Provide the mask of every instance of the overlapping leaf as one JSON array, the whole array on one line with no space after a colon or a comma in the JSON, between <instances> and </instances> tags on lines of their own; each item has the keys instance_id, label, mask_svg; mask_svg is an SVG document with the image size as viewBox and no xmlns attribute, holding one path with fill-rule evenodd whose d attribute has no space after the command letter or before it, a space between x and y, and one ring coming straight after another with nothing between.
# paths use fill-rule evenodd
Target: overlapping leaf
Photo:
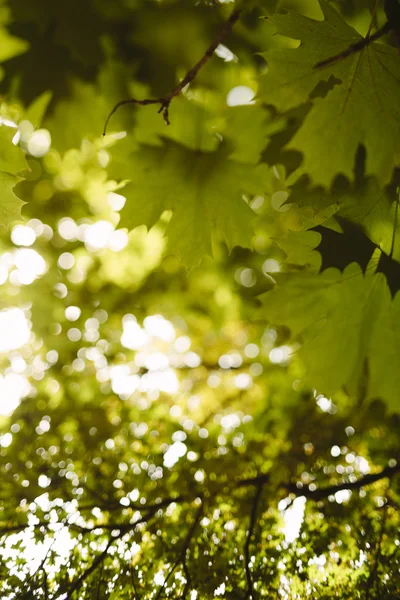
<instances>
[{"instance_id":1,"label":"overlapping leaf","mask_svg":"<svg viewBox=\"0 0 400 600\"><path fill-rule=\"evenodd\" d=\"M396 49L375 42L360 51L320 69L314 68L318 62L343 52L351 45L359 41L360 37L326 0L319 0L326 20L319 22L291 12L273 15L271 19L280 34L301 41L299 48L269 51L265 55L269 69L261 83L260 95L265 102L275 105L281 112L308 101L320 81L327 82L331 88L324 97L314 97L312 106L300 128L288 144L289 148L300 150L303 154L303 168L315 182L328 186L339 172L352 179L355 156L360 143L366 146L366 174L375 175L382 185L390 179L394 166L398 164L400 156L400 117L398 103L400 92L400 63Z\"/></svg>"},{"instance_id":2,"label":"overlapping leaf","mask_svg":"<svg viewBox=\"0 0 400 600\"><path fill-rule=\"evenodd\" d=\"M165 210L171 210L173 214L167 229L168 243L166 252L176 254L188 268L199 263L203 255L212 255L212 240L215 235L225 240L229 248L236 246L251 247L253 234L252 222L254 214L243 198L244 194L260 194L266 189L270 173L266 165L254 165L235 162L228 159L223 149L212 153L189 150L173 142L166 142L162 148L142 147L140 151L127 156L114 172L119 178L132 180L124 190L127 200L122 216L121 225L132 229L143 224L150 228L156 223Z\"/></svg>"},{"instance_id":3,"label":"overlapping leaf","mask_svg":"<svg viewBox=\"0 0 400 600\"><path fill-rule=\"evenodd\" d=\"M278 285L263 296L265 316L272 322L289 326L295 338L303 342L300 352L306 366L309 382L324 394L332 394L343 386L353 390L365 384L369 384L369 395L384 398L393 409L398 409L398 378L397 369L393 367L394 357L400 354L400 341L399 328L394 325L399 311L398 297L392 306L390 293L382 274L364 276L359 266L353 263L342 273L336 269L329 269L318 275L306 273L276 275ZM365 364L371 373L371 382L365 381ZM382 346L390 345L385 351L386 360L382 360ZM392 326L387 343L382 339Z\"/></svg>"},{"instance_id":4,"label":"overlapping leaf","mask_svg":"<svg viewBox=\"0 0 400 600\"><path fill-rule=\"evenodd\" d=\"M322 258L321 270L333 266L342 270L352 262L356 262L365 270L373 254L379 249L380 258L375 271L382 272L386 277L391 290L394 295L400 288L400 230L398 222L398 204L397 194L392 186L381 190L375 178L368 178L351 187L347 186L345 190L333 190L329 193L322 188L311 188L295 186L290 200L295 202L303 211L306 206L313 209L317 224L310 219L305 225L321 235L321 240L313 248L317 248ZM291 245L302 242L300 238L309 232L291 233L289 241ZM334 213L335 217L324 222L320 215L326 214L328 209ZM289 242L285 239L277 240L285 251L284 244Z\"/></svg>"},{"instance_id":5,"label":"overlapping leaf","mask_svg":"<svg viewBox=\"0 0 400 600\"><path fill-rule=\"evenodd\" d=\"M12 143L12 138L15 134L15 129L10 128L3 125L0 128L0 226L8 226L12 221L21 217L21 209L24 203L17 197L13 191L14 186L22 179L17 175L28 167L26 161L23 151Z\"/></svg>"}]
</instances>

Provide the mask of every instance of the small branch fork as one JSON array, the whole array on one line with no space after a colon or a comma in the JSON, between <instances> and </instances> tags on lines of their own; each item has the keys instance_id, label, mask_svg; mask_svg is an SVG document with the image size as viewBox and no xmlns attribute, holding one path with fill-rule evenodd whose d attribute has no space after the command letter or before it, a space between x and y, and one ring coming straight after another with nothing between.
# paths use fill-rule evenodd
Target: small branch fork
<instances>
[{"instance_id":1,"label":"small branch fork","mask_svg":"<svg viewBox=\"0 0 400 600\"><path fill-rule=\"evenodd\" d=\"M169 117L169 107L171 102L175 97L179 96L185 87L193 81L202 67L206 64L213 54L216 49L224 40L228 36L241 14L242 10L235 10L221 28L217 36L210 45L200 60L187 72L185 76L180 82L166 97L153 99L149 98L140 100L134 98L121 101L116 104L108 116L104 125L103 136L106 135L107 126L113 114L122 106L128 104L137 104L142 106L153 105L160 105L158 113L162 115L165 122L168 126L170 124Z\"/></svg>"}]
</instances>

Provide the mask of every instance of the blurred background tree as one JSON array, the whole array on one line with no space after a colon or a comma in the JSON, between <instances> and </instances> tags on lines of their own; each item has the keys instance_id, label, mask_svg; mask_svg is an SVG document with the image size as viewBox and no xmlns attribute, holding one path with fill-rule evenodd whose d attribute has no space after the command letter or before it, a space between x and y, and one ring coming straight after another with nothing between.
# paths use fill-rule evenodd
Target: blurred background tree
<instances>
[{"instance_id":1,"label":"blurred background tree","mask_svg":"<svg viewBox=\"0 0 400 600\"><path fill-rule=\"evenodd\" d=\"M283 112L256 97L267 64L260 53L296 47L297 43L276 33L276 25L263 17L287 7L314 20L323 18L317 0L242 2L170 0L3 1L1 2L1 211L0 264L1 301L0 320L0 536L0 590L2 599L119 599L396 598L400 597L399 552L399 416L392 411L397 398L369 394L366 388L368 362L359 361L365 376L330 395L307 378L299 344L285 324L278 327L258 297L274 287L280 271L309 272L317 277L321 257L306 230L312 214L300 204L288 204L290 176L299 165L301 153L284 147L309 105ZM105 120L114 105L125 98L166 98L217 37L233 10L242 11L236 24L183 93L171 101L168 127L155 106L122 106L113 116L106 136L101 136ZM384 19L383 8L368 0L334 3L349 24L365 34L372 11L378 26ZM318 368L335 371L327 348L318 355ZM313 226L333 215L326 200L323 215Z\"/></svg>"}]
</instances>

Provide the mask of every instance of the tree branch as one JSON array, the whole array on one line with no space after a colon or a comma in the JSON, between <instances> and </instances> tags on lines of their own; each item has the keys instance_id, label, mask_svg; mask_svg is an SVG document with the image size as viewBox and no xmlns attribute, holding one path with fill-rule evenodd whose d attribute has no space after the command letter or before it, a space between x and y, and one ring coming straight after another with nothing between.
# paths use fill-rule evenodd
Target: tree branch
<instances>
[{"instance_id":1,"label":"tree branch","mask_svg":"<svg viewBox=\"0 0 400 600\"><path fill-rule=\"evenodd\" d=\"M185 87L193 81L202 67L207 63L220 43L226 38L241 15L242 10L235 10L221 28L217 36L210 45L200 60L187 72L185 76L175 88L165 97L152 99L150 98L140 100L134 98L121 101L116 104L108 116L104 125L103 136L106 135L107 126L113 114L122 106L128 104L137 104L142 106L151 105L161 105L157 113L161 113L166 124L169 125L169 106L173 98L179 96Z\"/></svg>"},{"instance_id":2,"label":"tree branch","mask_svg":"<svg viewBox=\"0 0 400 600\"><path fill-rule=\"evenodd\" d=\"M106 547L93 561L90 567L83 572L74 582L69 589L67 593L66 600L70 600L75 591L79 590L79 589L87 578L96 570L98 566L102 564L106 557L109 549L112 544L117 538L110 538L107 543Z\"/></svg>"},{"instance_id":3,"label":"tree branch","mask_svg":"<svg viewBox=\"0 0 400 600\"><path fill-rule=\"evenodd\" d=\"M185 571L185 559L187 550L189 549L190 543L198 524L204 508L203 501L201 503L194 520L185 538L181 551L178 556L174 563L170 569L165 579L163 584L160 589L155 598L155 600L159 600L169 579L172 575L179 564L182 563ZM185 593L187 594L186 586L185 584Z\"/></svg>"},{"instance_id":4,"label":"tree branch","mask_svg":"<svg viewBox=\"0 0 400 600\"><path fill-rule=\"evenodd\" d=\"M254 595L254 589L252 576L250 568L250 548L251 540L253 535L256 522L258 506L263 486L263 481L257 485L256 493L253 500L252 505L249 527L247 531L245 546L244 551L245 564L245 568L247 584L247 591L245 596L245 600L249 599L249 600L253 599Z\"/></svg>"},{"instance_id":5,"label":"tree branch","mask_svg":"<svg viewBox=\"0 0 400 600\"><path fill-rule=\"evenodd\" d=\"M287 490L297 496L304 496L309 499L316 501L326 498L342 490L356 490L380 480L387 478L391 478L400 472L400 463L393 467L389 466L377 473L368 474L353 482L345 482L338 484L312 490L305 488L298 488L296 484L292 483L287 486Z\"/></svg>"}]
</instances>

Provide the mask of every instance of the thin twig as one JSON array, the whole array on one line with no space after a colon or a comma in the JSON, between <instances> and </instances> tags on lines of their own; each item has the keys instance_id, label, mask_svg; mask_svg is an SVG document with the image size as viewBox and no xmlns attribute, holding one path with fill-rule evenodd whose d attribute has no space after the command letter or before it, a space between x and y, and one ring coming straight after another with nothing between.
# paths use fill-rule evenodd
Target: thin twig
<instances>
[{"instance_id":1,"label":"thin twig","mask_svg":"<svg viewBox=\"0 0 400 600\"><path fill-rule=\"evenodd\" d=\"M173 98L179 96L185 87L193 81L202 67L206 64L216 49L223 41L231 31L234 25L240 17L242 10L235 10L224 24L219 32L217 36L207 49L201 59L187 72L185 76L175 88L165 97L152 99L150 98L140 100L134 98L121 101L116 104L108 116L106 120L102 136L106 135L107 126L113 114L122 106L128 104L137 104L142 106L151 105L161 105L157 113L161 113L166 124L169 125L169 106Z\"/></svg>"},{"instance_id":2,"label":"thin twig","mask_svg":"<svg viewBox=\"0 0 400 600\"><path fill-rule=\"evenodd\" d=\"M245 567L246 576L247 584L247 591L245 596L245 600L249 599L249 600L253 599L255 593L254 588L252 576L250 568L250 548L251 540L253 535L256 522L258 505L263 487L263 482L258 484L254 498L252 504L249 527L247 531L246 540L244 549Z\"/></svg>"}]
</instances>

